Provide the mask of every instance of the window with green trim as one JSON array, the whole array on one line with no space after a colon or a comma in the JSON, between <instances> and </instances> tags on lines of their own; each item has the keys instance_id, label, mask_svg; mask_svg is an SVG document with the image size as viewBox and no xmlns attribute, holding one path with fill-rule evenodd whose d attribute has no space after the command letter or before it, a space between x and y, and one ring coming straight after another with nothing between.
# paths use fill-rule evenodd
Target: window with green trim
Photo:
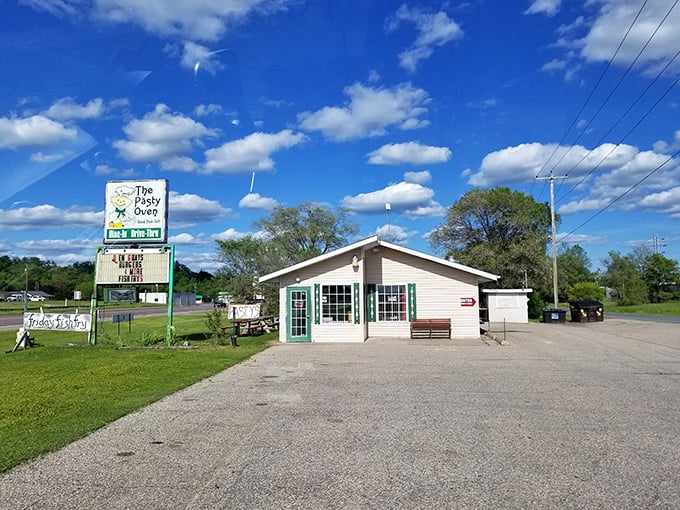
<instances>
[{"instance_id":1,"label":"window with green trim","mask_svg":"<svg viewBox=\"0 0 680 510\"><path fill-rule=\"evenodd\" d=\"M352 285L323 285L321 291L322 323L349 323L353 321L352 306Z\"/></svg>"},{"instance_id":2,"label":"window with green trim","mask_svg":"<svg viewBox=\"0 0 680 510\"><path fill-rule=\"evenodd\" d=\"M407 298L406 285L377 285L377 310L378 312L377 321L407 321Z\"/></svg>"}]
</instances>

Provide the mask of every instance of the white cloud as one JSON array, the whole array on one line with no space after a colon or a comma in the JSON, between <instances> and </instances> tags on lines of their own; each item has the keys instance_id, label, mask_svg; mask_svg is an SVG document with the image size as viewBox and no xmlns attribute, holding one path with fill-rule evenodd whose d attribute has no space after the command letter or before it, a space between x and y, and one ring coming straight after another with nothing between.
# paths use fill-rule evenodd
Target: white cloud
<instances>
[{"instance_id":1,"label":"white cloud","mask_svg":"<svg viewBox=\"0 0 680 510\"><path fill-rule=\"evenodd\" d=\"M382 240L402 245L407 244L409 240L417 234L417 231L410 231L398 225L389 225L385 224L375 229L375 234Z\"/></svg>"},{"instance_id":2,"label":"white cloud","mask_svg":"<svg viewBox=\"0 0 680 510\"><path fill-rule=\"evenodd\" d=\"M104 221L104 211L98 212L77 207L72 207L68 209L61 209L49 204L44 204L31 207L24 207L6 210L0 210L0 230L38 230L42 229L97 228L103 229Z\"/></svg>"},{"instance_id":3,"label":"white cloud","mask_svg":"<svg viewBox=\"0 0 680 510\"><path fill-rule=\"evenodd\" d=\"M398 55L401 67L411 73L415 72L420 61L428 58L432 55L434 48L442 46L454 40L460 39L464 36L462 28L444 12L429 13L417 8L411 8L404 4L387 20L387 32L395 31L405 22L412 23L416 28L418 34L413 44Z\"/></svg>"},{"instance_id":4,"label":"white cloud","mask_svg":"<svg viewBox=\"0 0 680 510\"><path fill-rule=\"evenodd\" d=\"M390 89L367 87L358 82L344 89L345 94L349 97L349 103L340 107L325 107L315 112L304 112L298 115L300 128L307 131L321 131L326 138L336 141L345 141L385 135L388 128L393 126L403 130L418 129L427 126L430 122L420 118L428 112L426 106L430 101L427 92L408 83L402 83Z\"/></svg>"},{"instance_id":5,"label":"white cloud","mask_svg":"<svg viewBox=\"0 0 680 510\"><path fill-rule=\"evenodd\" d=\"M202 234L195 236L188 233L181 233L173 236L169 236L168 241L171 244L190 246L203 246L212 244L212 241L208 239Z\"/></svg>"},{"instance_id":6,"label":"white cloud","mask_svg":"<svg viewBox=\"0 0 680 510\"><path fill-rule=\"evenodd\" d=\"M216 136L216 132L207 128L202 124L181 114L171 114L167 106L163 104L158 104L153 111L148 113L141 119L135 119L129 122L123 129L129 140L117 140L112 145L118 149L120 156L127 161L141 163L157 162L163 169L190 171L198 166L189 158L185 156L202 137L209 136Z\"/></svg>"},{"instance_id":7,"label":"white cloud","mask_svg":"<svg viewBox=\"0 0 680 510\"><path fill-rule=\"evenodd\" d=\"M30 155L29 161L44 164L50 164L64 159L70 156L66 154L51 153L53 154L46 154L42 152L38 152Z\"/></svg>"},{"instance_id":8,"label":"white cloud","mask_svg":"<svg viewBox=\"0 0 680 510\"><path fill-rule=\"evenodd\" d=\"M272 170L275 165L270 156L275 152L298 145L306 141L307 137L300 133L294 133L290 130L284 130L273 134L259 132L250 134L244 138L226 143L219 147L205 151L206 161L204 169L204 173L222 173L226 174L244 172Z\"/></svg>"},{"instance_id":9,"label":"white cloud","mask_svg":"<svg viewBox=\"0 0 680 510\"><path fill-rule=\"evenodd\" d=\"M232 213L231 209L222 207L218 201L206 199L195 194L180 194L170 190L169 195L168 214L169 220L174 228L187 228L201 223L215 221Z\"/></svg>"},{"instance_id":10,"label":"white cloud","mask_svg":"<svg viewBox=\"0 0 680 510\"><path fill-rule=\"evenodd\" d=\"M268 211L271 210L279 204L275 199L261 196L257 193L249 193L242 198L239 203L239 207L247 209L260 210L264 210Z\"/></svg>"},{"instance_id":11,"label":"white cloud","mask_svg":"<svg viewBox=\"0 0 680 510\"><path fill-rule=\"evenodd\" d=\"M677 186L670 189L657 193L650 194L642 199L640 203L642 207L655 210L669 215L674 218L680 218L680 186Z\"/></svg>"},{"instance_id":12,"label":"white cloud","mask_svg":"<svg viewBox=\"0 0 680 510\"><path fill-rule=\"evenodd\" d=\"M544 14L550 17L555 16L559 10L561 0L534 0L529 7L525 12L525 14Z\"/></svg>"},{"instance_id":13,"label":"white cloud","mask_svg":"<svg viewBox=\"0 0 680 510\"><path fill-rule=\"evenodd\" d=\"M246 232L241 232L233 228L230 228L218 234L211 235L212 240L238 240L249 236L254 234Z\"/></svg>"},{"instance_id":14,"label":"white cloud","mask_svg":"<svg viewBox=\"0 0 680 510\"><path fill-rule=\"evenodd\" d=\"M424 164L435 164L447 162L451 157L451 150L446 147L439 147L423 145L416 142L387 144L368 154L370 164L383 165L388 165L411 164L417 165Z\"/></svg>"},{"instance_id":15,"label":"white cloud","mask_svg":"<svg viewBox=\"0 0 680 510\"><path fill-rule=\"evenodd\" d=\"M46 110L43 114L47 117L60 121L70 120L95 119L101 117L105 110L103 98L96 98L91 100L85 104L77 104L74 99L70 97L66 97L57 101Z\"/></svg>"},{"instance_id":16,"label":"white cloud","mask_svg":"<svg viewBox=\"0 0 680 510\"><path fill-rule=\"evenodd\" d=\"M536 142L510 147L490 153L484 157L479 171L470 175L468 183L474 186L489 186L533 182L537 174L546 175L552 170L555 175L562 175L567 174L571 177L582 176L599 164L602 171L618 167L633 159L638 152L637 148L627 145L602 144L591 151L581 146L561 146L556 148L556 144L541 144Z\"/></svg>"},{"instance_id":17,"label":"white cloud","mask_svg":"<svg viewBox=\"0 0 680 510\"><path fill-rule=\"evenodd\" d=\"M16 243L16 247L24 252L32 254L40 254L44 258L50 259L56 254L70 254L77 250L94 250L101 242L99 238L94 239L52 239L30 240L23 241Z\"/></svg>"},{"instance_id":18,"label":"white cloud","mask_svg":"<svg viewBox=\"0 0 680 510\"><path fill-rule=\"evenodd\" d=\"M129 24L136 25L150 33L165 37L173 37L192 40L215 41L219 39L232 27L243 22L252 13L273 13L286 8L287 2L273 2L266 0L174 0L170 9L166 0L148 0L141 2L137 0L109 0L84 3L80 0L28 0L27 3L37 10L43 10L60 17L65 16L77 18L87 9L90 16L111 23Z\"/></svg>"},{"instance_id":19,"label":"white cloud","mask_svg":"<svg viewBox=\"0 0 680 510\"><path fill-rule=\"evenodd\" d=\"M415 183L402 182L390 185L383 189L367 193L363 193L353 196L346 196L342 201L342 206L355 213L374 214L385 214L386 204L389 203L392 211L408 214L412 213L417 215L417 211L422 211L428 208L434 212L438 207L442 207L433 200L434 190Z\"/></svg>"},{"instance_id":20,"label":"white cloud","mask_svg":"<svg viewBox=\"0 0 680 510\"><path fill-rule=\"evenodd\" d=\"M431 175L429 171L426 170L422 171L413 171L404 173L404 181L406 182L420 184L425 184L431 180Z\"/></svg>"},{"instance_id":21,"label":"white cloud","mask_svg":"<svg viewBox=\"0 0 680 510\"><path fill-rule=\"evenodd\" d=\"M0 118L0 149L15 149L27 147L45 147L52 146L66 142L72 142L76 140L77 136L77 129L66 127L60 123L41 115L34 115L26 118Z\"/></svg>"}]
</instances>

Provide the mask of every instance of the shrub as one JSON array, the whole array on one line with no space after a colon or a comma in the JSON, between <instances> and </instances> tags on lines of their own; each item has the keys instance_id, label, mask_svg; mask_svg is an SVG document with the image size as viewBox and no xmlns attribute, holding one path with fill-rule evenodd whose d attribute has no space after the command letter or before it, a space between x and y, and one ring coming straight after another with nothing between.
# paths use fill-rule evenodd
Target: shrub
<instances>
[{"instance_id":1,"label":"shrub","mask_svg":"<svg viewBox=\"0 0 680 510\"><path fill-rule=\"evenodd\" d=\"M579 282L569 287L568 296L569 301L590 300L602 301L605 296L605 291L596 282Z\"/></svg>"}]
</instances>

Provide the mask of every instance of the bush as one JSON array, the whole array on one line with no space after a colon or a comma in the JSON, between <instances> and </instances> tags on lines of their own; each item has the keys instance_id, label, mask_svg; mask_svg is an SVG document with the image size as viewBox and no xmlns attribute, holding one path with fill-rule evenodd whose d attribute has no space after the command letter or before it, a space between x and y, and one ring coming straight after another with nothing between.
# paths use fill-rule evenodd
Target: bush
<instances>
[{"instance_id":1,"label":"bush","mask_svg":"<svg viewBox=\"0 0 680 510\"><path fill-rule=\"evenodd\" d=\"M209 332L209 337L214 343L221 344L225 343L225 334L222 323L223 313L221 308L215 308L212 310L205 313L205 324Z\"/></svg>"},{"instance_id":2,"label":"bush","mask_svg":"<svg viewBox=\"0 0 680 510\"><path fill-rule=\"evenodd\" d=\"M535 291L529 294L528 311L528 315L530 319L540 319L542 316L542 311L545 306L545 302L540 292Z\"/></svg>"},{"instance_id":3,"label":"bush","mask_svg":"<svg viewBox=\"0 0 680 510\"><path fill-rule=\"evenodd\" d=\"M604 289L594 282L579 282L569 287L568 294L568 300L571 301L590 300L603 301L605 294Z\"/></svg>"}]
</instances>

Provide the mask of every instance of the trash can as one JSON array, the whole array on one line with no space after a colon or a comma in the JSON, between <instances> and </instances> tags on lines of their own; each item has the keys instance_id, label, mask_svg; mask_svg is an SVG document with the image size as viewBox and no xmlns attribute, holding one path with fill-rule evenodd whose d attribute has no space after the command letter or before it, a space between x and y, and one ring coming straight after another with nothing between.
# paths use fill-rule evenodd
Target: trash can
<instances>
[{"instance_id":1,"label":"trash can","mask_svg":"<svg viewBox=\"0 0 680 510\"><path fill-rule=\"evenodd\" d=\"M544 323L564 323L566 319L566 309L556 308L547 307L542 310L543 314L542 318Z\"/></svg>"},{"instance_id":2,"label":"trash can","mask_svg":"<svg viewBox=\"0 0 680 510\"><path fill-rule=\"evenodd\" d=\"M577 301L569 301L570 306L571 322L596 322L604 320L604 312L603 305L601 302L594 300L579 300Z\"/></svg>"}]
</instances>

